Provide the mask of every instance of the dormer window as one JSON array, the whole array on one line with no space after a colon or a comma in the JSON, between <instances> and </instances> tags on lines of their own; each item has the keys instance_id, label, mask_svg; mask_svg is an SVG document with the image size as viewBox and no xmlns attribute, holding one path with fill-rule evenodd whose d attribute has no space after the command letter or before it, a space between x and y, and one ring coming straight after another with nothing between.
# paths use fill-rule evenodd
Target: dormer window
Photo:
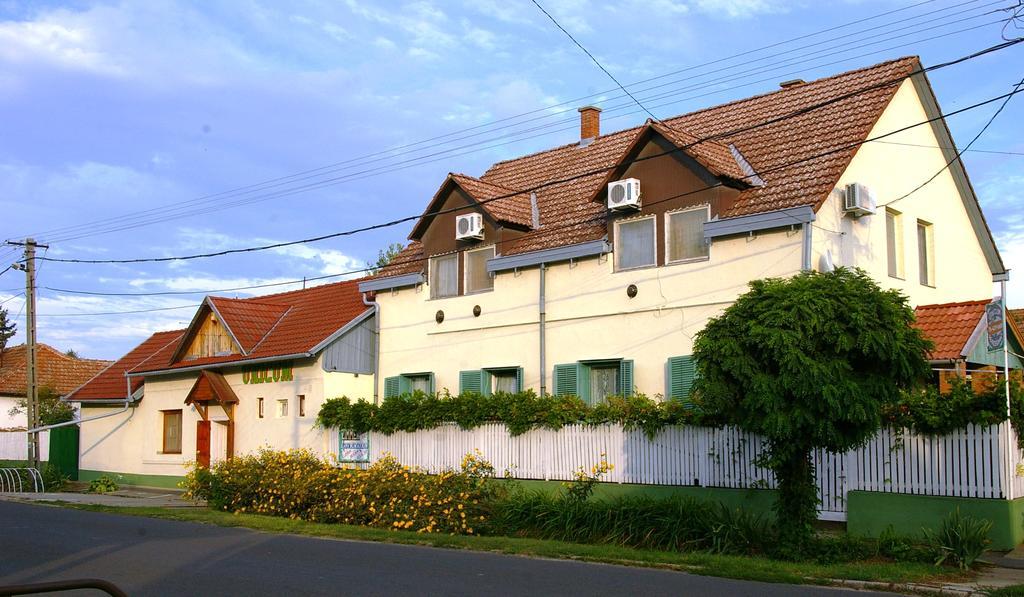
<instances>
[{"instance_id":1,"label":"dormer window","mask_svg":"<svg viewBox=\"0 0 1024 597\"><path fill-rule=\"evenodd\" d=\"M495 256L495 248L493 245L484 248L466 251L465 256L465 291L467 294L472 293L488 291L493 289L493 278L487 270L487 261Z\"/></svg>"},{"instance_id":2,"label":"dormer window","mask_svg":"<svg viewBox=\"0 0 1024 597\"><path fill-rule=\"evenodd\" d=\"M458 278L459 270L457 253L430 258L429 270L429 285L432 299L456 296L459 290Z\"/></svg>"},{"instance_id":3,"label":"dormer window","mask_svg":"<svg viewBox=\"0 0 1024 597\"><path fill-rule=\"evenodd\" d=\"M708 221L710 209L708 205L672 212L666 214L666 254L668 263L673 263L704 259L709 257L709 246L704 237L704 224Z\"/></svg>"},{"instance_id":4,"label":"dormer window","mask_svg":"<svg viewBox=\"0 0 1024 597\"><path fill-rule=\"evenodd\" d=\"M625 270L653 266L657 264L656 245L656 218L652 216L635 219L616 221L615 247L616 265L617 270Z\"/></svg>"}]
</instances>

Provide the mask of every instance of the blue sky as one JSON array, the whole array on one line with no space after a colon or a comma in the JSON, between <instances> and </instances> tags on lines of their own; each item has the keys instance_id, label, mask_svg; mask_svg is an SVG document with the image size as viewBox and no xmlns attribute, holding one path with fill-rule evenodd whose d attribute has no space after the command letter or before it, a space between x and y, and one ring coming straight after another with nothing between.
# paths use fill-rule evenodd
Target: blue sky
<instances>
[{"instance_id":1,"label":"blue sky","mask_svg":"<svg viewBox=\"0 0 1024 597\"><path fill-rule=\"evenodd\" d=\"M625 128L645 119L592 63L527 0L462 2L177 2L0 2L0 238L34 235L52 241L49 256L99 258L172 255L319 235L419 213L449 170L479 176L490 163L577 139L576 107L591 102L604 106L603 131ZM626 84L681 71L631 88L661 118L772 89L783 79L814 78L904 55L919 54L927 66L1000 42L999 13L985 13L1015 2L984 0L786 2L782 0L623 0L608 4L547 0L545 7ZM410 225L304 246L218 259L125 266L42 263L39 279L43 287L113 292L194 291L285 281L358 269L388 243L405 240ZM86 317L66 314L152 309L196 304L202 296L82 297L43 288L39 303L39 340L90 357L116 358L154 331L187 325L191 309ZM964 158L1007 263L1024 264L1024 156L972 151ZM946 112L1007 91L1023 76L1024 50L1019 46L931 75L940 103ZM1016 98L975 148L1024 153L1024 100ZM949 119L957 144L969 142L994 110L992 106ZM21 311L21 274L0 275L0 299L13 316ZM898 9L891 15L735 58L730 56ZM275 187L200 198L334 164ZM1024 306L1024 265L1011 286L1011 305ZM281 196L270 193L329 179L331 183ZM448 134L444 139L392 151L385 150ZM138 219L109 221L142 210L154 210ZM0 248L4 265L14 256Z\"/></svg>"}]
</instances>

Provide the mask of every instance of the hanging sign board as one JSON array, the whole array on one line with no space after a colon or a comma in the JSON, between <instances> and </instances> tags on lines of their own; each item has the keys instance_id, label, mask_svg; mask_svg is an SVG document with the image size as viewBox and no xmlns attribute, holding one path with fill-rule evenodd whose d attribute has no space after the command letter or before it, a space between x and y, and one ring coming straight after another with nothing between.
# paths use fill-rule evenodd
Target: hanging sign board
<instances>
[{"instance_id":1,"label":"hanging sign board","mask_svg":"<svg viewBox=\"0 0 1024 597\"><path fill-rule=\"evenodd\" d=\"M1001 297L986 305L986 319L988 346L989 351L1000 350L1004 348L1005 342L1004 329L1005 331L1004 312Z\"/></svg>"},{"instance_id":2,"label":"hanging sign board","mask_svg":"<svg viewBox=\"0 0 1024 597\"><path fill-rule=\"evenodd\" d=\"M346 430L341 430L339 440L339 461L351 463L365 463L369 462L370 458L369 437L368 433L359 434Z\"/></svg>"}]
</instances>

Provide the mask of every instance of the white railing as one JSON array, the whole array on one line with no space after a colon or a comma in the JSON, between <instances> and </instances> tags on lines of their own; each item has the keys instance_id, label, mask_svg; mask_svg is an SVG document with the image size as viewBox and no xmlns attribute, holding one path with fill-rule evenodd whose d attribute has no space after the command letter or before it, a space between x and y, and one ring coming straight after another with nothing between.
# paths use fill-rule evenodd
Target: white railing
<instances>
[{"instance_id":1,"label":"white railing","mask_svg":"<svg viewBox=\"0 0 1024 597\"><path fill-rule=\"evenodd\" d=\"M371 462L389 452L402 463L435 472L458 467L465 454L478 450L501 473L522 479L569 480L580 467L588 470L605 454L614 467L604 480L617 483L702 486L732 488L774 488L773 474L755 464L765 444L759 436L733 428L670 427L661 431L651 440L640 431L626 431L615 425L588 426L572 424L557 431L538 429L513 438L503 424L490 424L466 431L452 425L412 433L370 434ZM974 426L943 436L921 436L885 428L862 448L841 455L819 451L815 456L822 518L843 519L847 491L854 490L944 496L999 498L1024 495L1024 479L1015 472L1018 463L1024 464L1024 451L1017 450L1014 436L1008 425ZM330 451L337 453L337 433L332 433Z\"/></svg>"},{"instance_id":2,"label":"white railing","mask_svg":"<svg viewBox=\"0 0 1024 597\"><path fill-rule=\"evenodd\" d=\"M27 433L24 431L2 431L0 434L0 460L25 461L27 457L28 448L27 443ZM44 431L39 433L40 456L40 461L48 461L49 441L49 431Z\"/></svg>"}]
</instances>

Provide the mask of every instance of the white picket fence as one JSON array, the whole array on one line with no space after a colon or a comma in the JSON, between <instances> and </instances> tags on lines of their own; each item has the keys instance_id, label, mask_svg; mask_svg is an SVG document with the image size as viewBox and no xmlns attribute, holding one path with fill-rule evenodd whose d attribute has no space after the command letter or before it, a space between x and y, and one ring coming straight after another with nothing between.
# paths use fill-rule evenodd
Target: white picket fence
<instances>
[{"instance_id":1,"label":"white picket fence","mask_svg":"<svg viewBox=\"0 0 1024 597\"><path fill-rule=\"evenodd\" d=\"M754 464L764 445L761 437L733 428L670 427L661 431L651 440L640 431L626 431L615 425L590 426L573 425L557 430L534 430L513 438L503 424L490 424L466 431L452 425L411 433L399 432L391 435L369 434L371 462L389 452L402 463L432 472L458 468L464 456L477 450L501 472L520 479L570 480L581 467L588 471L604 454L614 467L604 480L616 483L699 486L731 488L774 488L773 474ZM847 491L858 490L926 495L1009 499L1024 494L1024 478L1017 474L1017 465L1024 462L1024 452L1016 448L1016 436L1007 424L982 427L973 425L946 436L921 436L885 428L863 447L844 454L815 453L821 518L845 520ZM332 433L330 452L338 453L338 433Z\"/></svg>"},{"instance_id":2,"label":"white picket fence","mask_svg":"<svg viewBox=\"0 0 1024 597\"><path fill-rule=\"evenodd\" d=\"M27 460L27 433L24 431L2 431L0 434L0 461L5 460L13 460L22 461ZM49 441L49 431L44 431L39 433L39 439L41 456L39 460L48 461Z\"/></svg>"}]
</instances>

